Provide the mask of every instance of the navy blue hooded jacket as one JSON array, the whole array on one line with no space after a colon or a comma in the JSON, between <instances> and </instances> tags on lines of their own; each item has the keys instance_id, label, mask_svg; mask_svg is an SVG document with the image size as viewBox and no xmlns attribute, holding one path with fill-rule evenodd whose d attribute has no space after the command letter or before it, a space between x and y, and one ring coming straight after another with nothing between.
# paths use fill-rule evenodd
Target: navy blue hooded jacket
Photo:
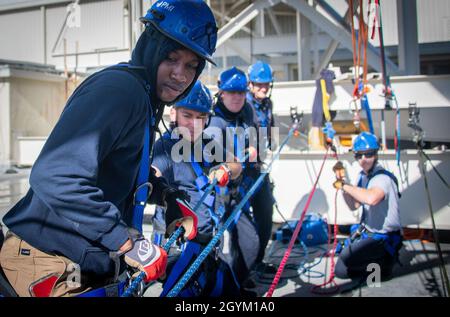
<instances>
[{"instance_id":1,"label":"navy blue hooded jacket","mask_svg":"<svg viewBox=\"0 0 450 317\"><path fill-rule=\"evenodd\" d=\"M132 200L142 152L146 117L162 109L165 105L151 92L156 90L156 77L158 66L170 52L182 47L148 26L138 41L130 62L134 75L124 70L108 69L92 75L79 86L68 101L61 116L33 167L30 177L30 191L4 216L4 222L10 230L33 246L47 253L63 255L80 265L82 273L94 273L98 275L113 275L115 267L108 252L118 250L128 239L127 227L131 226L132 212ZM201 62L192 84L179 99L189 92L204 67L205 62ZM150 87L149 91L145 90L143 82Z\"/></svg>"}]
</instances>

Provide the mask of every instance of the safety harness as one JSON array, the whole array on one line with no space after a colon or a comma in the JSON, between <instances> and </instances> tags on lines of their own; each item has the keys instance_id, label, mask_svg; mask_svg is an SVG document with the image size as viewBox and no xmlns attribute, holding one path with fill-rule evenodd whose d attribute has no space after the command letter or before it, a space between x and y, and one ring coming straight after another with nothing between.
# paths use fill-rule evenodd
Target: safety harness
<instances>
[{"instance_id":1,"label":"safety harness","mask_svg":"<svg viewBox=\"0 0 450 317\"><path fill-rule=\"evenodd\" d=\"M251 168L255 166L255 163L245 162L247 156L242 151L243 148L247 148L245 143L244 146L238 142L242 140L238 137L237 133L234 133L234 154L242 163L243 173L242 171L243 176L242 180L240 184L236 189L236 190L240 197L238 198L242 199L254 183L254 179L248 175L248 168ZM214 113L225 120L225 116L219 107L215 107ZM229 127L237 129L239 127L238 120L234 120L234 124L230 122L228 126ZM242 209L246 212L249 212L250 208L250 201L247 201ZM255 189L255 194L259 191L262 185L261 184ZM243 121L241 127L248 128L248 124L247 126ZM245 142L248 140L243 140Z\"/></svg>"},{"instance_id":2,"label":"safety harness","mask_svg":"<svg viewBox=\"0 0 450 317\"><path fill-rule=\"evenodd\" d=\"M195 297L204 296L217 297L222 295L225 283L231 282L224 280L227 270L233 276L235 284L233 288L238 289L238 284L230 267L222 261L219 261L215 271L205 266L194 275L190 283L185 286L179 293L179 297ZM191 155L191 166L196 176L195 185L200 195L201 199L197 204L206 206L210 216L214 223L214 228L218 228L225 210L222 205L215 211L216 196L215 192L207 192L211 184L201 165L196 161L193 152ZM175 284L185 272L189 265L198 257L204 246L197 242L189 241L183 244L181 253L170 271L168 278L165 282L160 297L165 297ZM204 159L202 164L207 168L212 165ZM169 133L163 135L163 139L170 139ZM221 188L215 184L214 189L217 193ZM163 236L158 235L160 243ZM204 293L209 291L209 294Z\"/></svg>"},{"instance_id":3,"label":"safety harness","mask_svg":"<svg viewBox=\"0 0 450 317\"><path fill-rule=\"evenodd\" d=\"M372 172L368 174L368 180L366 185L366 189L371 179L378 175L385 175L389 177L395 184L397 189L398 197L401 198L401 194L399 190L399 187L398 180L395 175L388 171L384 169L379 169L378 171ZM362 183L362 173L364 172L361 172L357 185L359 187L363 188Z\"/></svg>"},{"instance_id":4,"label":"safety harness","mask_svg":"<svg viewBox=\"0 0 450 317\"><path fill-rule=\"evenodd\" d=\"M205 192L205 189L210 185L209 180L199 163L192 158L191 161L191 166L197 177L195 180L195 184L197 189L202 196ZM215 212L215 193L209 193L202 203L207 206L208 211L211 217L214 222L215 227L219 227L221 217L222 217L224 209L219 207ZM215 191L218 192L220 191L220 187L215 185ZM205 167L210 167L209 163L205 161Z\"/></svg>"},{"instance_id":5,"label":"safety harness","mask_svg":"<svg viewBox=\"0 0 450 317\"><path fill-rule=\"evenodd\" d=\"M364 219L362 219L361 224L352 226L350 238L345 239L343 245L339 243L336 249L336 253L340 253L344 247L348 247L352 243L356 241L363 240L369 238L379 241L383 241L385 249L392 257L396 258L400 246L403 239L400 231L395 231L386 233L370 232L363 223ZM398 185L398 181L396 177L390 172L384 169L381 169L368 174L368 179L367 184L365 185L366 189L371 179L378 175L387 175L396 185L399 199L401 196ZM362 174L360 174L360 178L358 182L357 186L363 188L362 183Z\"/></svg>"},{"instance_id":6,"label":"safety harness","mask_svg":"<svg viewBox=\"0 0 450 317\"><path fill-rule=\"evenodd\" d=\"M272 110L269 104L270 103L270 99L269 98L265 98L262 102L258 102L249 92L247 95L247 100L250 105L254 108L257 118L259 127L270 127L272 118Z\"/></svg>"},{"instance_id":7,"label":"safety harness","mask_svg":"<svg viewBox=\"0 0 450 317\"><path fill-rule=\"evenodd\" d=\"M146 120L145 125L144 140L140 163L140 167L135 186L136 188L133 198L133 207L132 226L140 232L142 233L142 228L144 209L152 190L152 186L150 182L148 182L152 157L152 149L155 139L155 133L152 133L159 123L162 117L163 112L161 108L155 115L151 106L149 108L150 113ZM147 98L150 98L150 84L131 70L134 69L141 69L125 63L121 63L107 69L122 70L134 76L141 84L146 91Z\"/></svg>"},{"instance_id":8,"label":"safety harness","mask_svg":"<svg viewBox=\"0 0 450 317\"><path fill-rule=\"evenodd\" d=\"M216 297L223 295L224 288L231 283L235 283L230 287L235 290L239 290L239 286L233 272L229 266L223 261L216 258L214 259L209 259L214 262L213 269L206 264L202 269L196 271L189 283L182 288L178 295L180 297L197 297L201 296ZM175 263L167 280L164 284L162 294L161 292L160 297L166 297L169 292L174 286L180 278L186 272L188 268L200 254L205 246L195 242L190 241L184 244L184 248L180 256ZM227 272L232 276L232 280L227 280Z\"/></svg>"}]
</instances>

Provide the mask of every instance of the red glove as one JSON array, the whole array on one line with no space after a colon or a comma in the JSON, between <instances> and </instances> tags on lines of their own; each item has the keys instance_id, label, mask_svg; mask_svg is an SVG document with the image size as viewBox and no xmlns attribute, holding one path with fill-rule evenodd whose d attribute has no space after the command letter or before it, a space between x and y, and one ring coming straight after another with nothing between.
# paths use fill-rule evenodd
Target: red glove
<instances>
[{"instance_id":1,"label":"red glove","mask_svg":"<svg viewBox=\"0 0 450 317\"><path fill-rule=\"evenodd\" d=\"M188 240L192 240L196 237L197 233L198 219L196 215L192 209L187 202L177 198L172 201L167 201L167 206L165 214L166 226L166 236L171 236L169 235L177 229L180 225L184 227L185 231L184 235Z\"/></svg>"},{"instance_id":2,"label":"red glove","mask_svg":"<svg viewBox=\"0 0 450 317\"><path fill-rule=\"evenodd\" d=\"M210 172L208 177L211 183L215 179L217 179L217 184L222 187L225 187L229 182L231 178L231 172L227 165L225 164L221 164L218 166L214 167L210 169Z\"/></svg>"},{"instance_id":3,"label":"red glove","mask_svg":"<svg viewBox=\"0 0 450 317\"><path fill-rule=\"evenodd\" d=\"M165 273L167 262L167 252L158 246L153 244L142 236L133 241L133 246L131 250L127 251L124 255L124 259L127 264L131 267L135 268L144 273L145 271L146 277L143 281L148 282L157 279ZM138 275L138 273L134 275Z\"/></svg>"}]
</instances>

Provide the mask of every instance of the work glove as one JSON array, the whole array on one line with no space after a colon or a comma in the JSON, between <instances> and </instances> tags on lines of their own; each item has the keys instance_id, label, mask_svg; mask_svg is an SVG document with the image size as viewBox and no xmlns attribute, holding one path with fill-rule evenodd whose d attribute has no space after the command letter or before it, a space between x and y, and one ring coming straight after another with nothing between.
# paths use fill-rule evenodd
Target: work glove
<instances>
[{"instance_id":1,"label":"work glove","mask_svg":"<svg viewBox=\"0 0 450 317\"><path fill-rule=\"evenodd\" d=\"M208 178L211 184L216 178L217 180L217 184L222 187L223 187L227 186L231 178L231 171L228 167L226 163L225 163L218 165L210 169L209 173Z\"/></svg>"},{"instance_id":2,"label":"work glove","mask_svg":"<svg viewBox=\"0 0 450 317\"><path fill-rule=\"evenodd\" d=\"M148 282L157 279L165 274L167 263L167 254L165 250L145 239L143 235L136 230L130 228L130 239L133 245L131 249L123 254L125 263L129 266L138 270L133 276L134 278L141 273L139 272L144 272L146 276L144 282Z\"/></svg>"},{"instance_id":3,"label":"work glove","mask_svg":"<svg viewBox=\"0 0 450 317\"><path fill-rule=\"evenodd\" d=\"M340 180L341 178L342 180L345 179L345 168L342 162L340 161L338 161L333 167L333 171L335 172L336 178L336 179Z\"/></svg>"},{"instance_id":4,"label":"work glove","mask_svg":"<svg viewBox=\"0 0 450 317\"><path fill-rule=\"evenodd\" d=\"M339 179L337 180L333 183L333 187L338 190L342 190L343 186L346 184L344 180L343 179Z\"/></svg>"},{"instance_id":5,"label":"work glove","mask_svg":"<svg viewBox=\"0 0 450 317\"><path fill-rule=\"evenodd\" d=\"M193 240L197 234L198 218L188 203L190 199L186 192L184 191L173 188L169 188L163 192L163 198L165 205L166 237L169 237L179 226L183 226L184 230L184 237L189 240Z\"/></svg>"}]
</instances>

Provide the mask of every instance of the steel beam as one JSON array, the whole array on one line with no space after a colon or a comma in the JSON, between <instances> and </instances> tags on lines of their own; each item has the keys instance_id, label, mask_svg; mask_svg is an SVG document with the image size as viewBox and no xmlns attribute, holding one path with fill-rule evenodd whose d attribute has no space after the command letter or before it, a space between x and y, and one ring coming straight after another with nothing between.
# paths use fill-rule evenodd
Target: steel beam
<instances>
[{"instance_id":1,"label":"steel beam","mask_svg":"<svg viewBox=\"0 0 450 317\"><path fill-rule=\"evenodd\" d=\"M220 46L254 18L258 15L260 10L273 6L282 0L259 0L251 4L235 17L231 19L228 23L221 28L218 33L218 39L216 47L220 47Z\"/></svg>"},{"instance_id":2,"label":"steel beam","mask_svg":"<svg viewBox=\"0 0 450 317\"><path fill-rule=\"evenodd\" d=\"M351 51L352 47L351 34L342 25L333 23L306 2L302 0L280 0L284 3L299 11L312 22L328 34L335 40L341 43L343 46ZM376 70L381 71L380 55L376 48L369 44L367 54L368 64ZM391 61L387 59L387 67L391 75L392 74L399 73L399 68Z\"/></svg>"}]
</instances>

